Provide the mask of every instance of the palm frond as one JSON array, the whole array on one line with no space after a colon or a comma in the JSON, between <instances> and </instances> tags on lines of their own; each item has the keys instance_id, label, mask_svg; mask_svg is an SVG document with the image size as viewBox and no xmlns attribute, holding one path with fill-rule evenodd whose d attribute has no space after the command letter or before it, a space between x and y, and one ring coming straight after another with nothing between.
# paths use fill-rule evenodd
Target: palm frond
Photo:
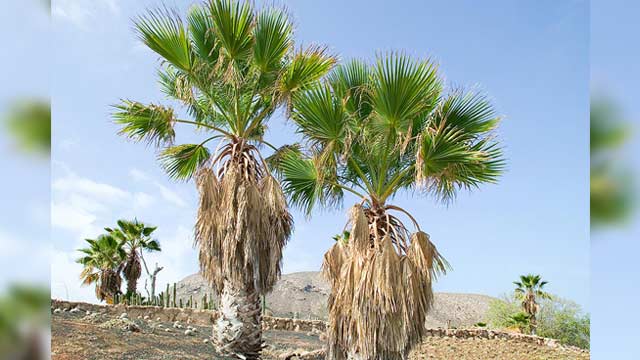
<instances>
[{"instance_id":1,"label":"palm frond","mask_svg":"<svg viewBox=\"0 0 640 360\"><path fill-rule=\"evenodd\" d=\"M115 121L115 123L122 126L118 133L136 141L144 141L158 146L162 144L171 144L175 137L174 124L176 120L172 109L167 107L152 104L148 105L127 100L123 100L120 104L113 106L117 110L112 115Z\"/></svg>"},{"instance_id":2,"label":"palm frond","mask_svg":"<svg viewBox=\"0 0 640 360\"><path fill-rule=\"evenodd\" d=\"M431 61L417 61L406 55L399 53L392 53L378 58L374 68L372 105L375 116L372 124L374 131L389 136L393 136L397 133L405 133L413 127L414 122L435 108L443 86L437 74L437 68Z\"/></svg>"},{"instance_id":3,"label":"palm frond","mask_svg":"<svg viewBox=\"0 0 640 360\"><path fill-rule=\"evenodd\" d=\"M309 47L305 49L298 51L293 57L290 63L281 78L281 89L285 97L289 97L297 91L307 89L324 76L332 69L336 62L336 58L328 54L327 49L320 47Z\"/></svg>"},{"instance_id":4,"label":"palm frond","mask_svg":"<svg viewBox=\"0 0 640 360\"><path fill-rule=\"evenodd\" d=\"M292 204L302 209L306 214L310 214L315 204L322 196L322 190L320 182L320 176L311 159L305 159L299 154L292 152L288 152L282 159L280 168L283 175L283 182L282 184L284 193L288 196Z\"/></svg>"},{"instance_id":5,"label":"palm frond","mask_svg":"<svg viewBox=\"0 0 640 360\"><path fill-rule=\"evenodd\" d=\"M190 9L187 15L188 28L193 50L197 56L199 60L206 62L210 64L215 64L219 58L219 49L213 29L214 25L207 8L199 5L193 5Z\"/></svg>"},{"instance_id":6,"label":"palm frond","mask_svg":"<svg viewBox=\"0 0 640 360\"><path fill-rule=\"evenodd\" d=\"M211 155L207 147L201 144L183 144L166 148L159 154L158 158L163 168L171 178L178 180L188 180L192 178L200 167L209 160Z\"/></svg>"},{"instance_id":7,"label":"palm frond","mask_svg":"<svg viewBox=\"0 0 640 360\"><path fill-rule=\"evenodd\" d=\"M222 50L227 58L233 62L243 61L249 56L253 42L252 31L254 15L252 7L249 2L242 2L234 0L210 0L209 5L210 15L212 20L214 32Z\"/></svg>"},{"instance_id":8,"label":"palm frond","mask_svg":"<svg viewBox=\"0 0 640 360\"><path fill-rule=\"evenodd\" d=\"M261 11L257 16L256 23L253 35L254 39L253 50L253 61L262 73L268 73L281 67L284 57L292 46L292 27L287 15L284 11L277 9L269 9Z\"/></svg>"},{"instance_id":9,"label":"palm frond","mask_svg":"<svg viewBox=\"0 0 640 360\"><path fill-rule=\"evenodd\" d=\"M191 45L188 34L180 17L177 12L164 8L149 11L146 15L139 16L135 21L135 27L141 41L164 59L179 69L186 71L191 70L193 63Z\"/></svg>"}]
</instances>

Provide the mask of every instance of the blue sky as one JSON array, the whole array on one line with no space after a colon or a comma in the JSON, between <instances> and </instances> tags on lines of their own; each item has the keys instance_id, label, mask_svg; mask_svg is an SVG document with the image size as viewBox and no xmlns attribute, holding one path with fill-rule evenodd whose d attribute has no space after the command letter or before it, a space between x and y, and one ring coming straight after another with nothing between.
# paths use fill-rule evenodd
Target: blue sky
<instances>
[{"instance_id":1,"label":"blue sky","mask_svg":"<svg viewBox=\"0 0 640 360\"><path fill-rule=\"evenodd\" d=\"M640 350L637 346L636 324L640 323L640 313L630 310L637 304L640 293L638 289L638 260L637 255L640 251L640 221L637 211L633 221L620 228L594 231L592 235L592 289L591 293L592 319L592 355L594 359L639 359ZM620 155L620 161L635 170L637 184L640 161L640 139L638 131L640 120L640 107L637 102L639 94L637 81L640 77L640 69L638 65L639 52L636 37L640 30L640 25L637 20L640 10L640 3L620 0L610 1L597 0L591 3L591 86L595 94L603 94L615 101L624 115L624 120L630 123L633 135L630 142Z\"/></svg>"},{"instance_id":2,"label":"blue sky","mask_svg":"<svg viewBox=\"0 0 640 360\"><path fill-rule=\"evenodd\" d=\"M48 249L49 237L49 186L50 182L49 163L46 156L28 155L21 152L13 141L5 133L5 121L0 121L0 186L1 191L0 202L0 293L10 281L26 281L46 284L49 279ZM0 27L4 33L13 35L6 37L0 59L3 70L2 79L3 86L0 86L0 120L4 120L5 112L18 99L47 98L49 93L49 67L44 54L50 53L49 42L47 38L50 28L48 13L43 5L35 2L11 2L3 5L3 9L0 13ZM14 36L15 29L21 29L19 36ZM29 265L25 267L25 260Z\"/></svg>"},{"instance_id":3,"label":"blue sky","mask_svg":"<svg viewBox=\"0 0 640 360\"><path fill-rule=\"evenodd\" d=\"M405 2L401 5L378 1L293 1L285 2L296 22L296 38L299 44L325 44L344 61L354 57L372 59L376 53L389 50L403 50L418 57L430 57L436 60L450 85L478 86L491 96L499 113L506 116L498 135L505 145L509 169L498 185L487 185L472 193L463 193L448 207L407 193L395 198L396 203L411 210L455 269L436 284L436 291L483 293L497 296L513 289L511 283L520 273L537 272L550 281L549 290L589 308L589 269L588 180L589 22L587 1L489 1L480 7L473 1L439 2ZM131 28L131 18L160 3L155 1L126 2L121 0L61 1L53 2L54 33L51 58L54 126L51 177L52 233L52 296L93 301L92 289L77 287L78 266L73 261L84 236L94 236L121 217L134 217L159 226L157 233L165 251L149 259L165 266L159 277L159 284L176 281L198 269L191 236L197 200L194 183L171 183L158 167L153 149L120 139L109 117L110 105L122 98L159 102L164 101L156 80L157 57L138 42ZM296 231L285 252L284 272L319 270L322 256L332 243L331 236L342 229L346 219L344 210L317 212L308 220L295 210ZM276 145L292 142L294 128L278 117L272 119L268 136ZM190 2L167 2L184 13ZM179 140L189 140L195 136L179 133ZM355 200L346 197L346 207Z\"/></svg>"}]
</instances>

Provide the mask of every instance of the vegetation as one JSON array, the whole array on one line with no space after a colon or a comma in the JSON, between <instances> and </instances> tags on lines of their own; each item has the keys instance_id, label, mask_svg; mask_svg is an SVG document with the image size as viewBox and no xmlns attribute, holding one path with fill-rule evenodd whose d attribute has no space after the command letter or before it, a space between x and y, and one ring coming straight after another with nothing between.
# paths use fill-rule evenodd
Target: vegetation
<instances>
[{"instance_id":1,"label":"vegetation","mask_svg":"<svg viewBox=\"0 0 640 360\"><path fill-rule=\"evenodd\" d=\"M48 289L39 287L20 285L11 285L4 294L0 294L0 353L7 358L26 359L37 359L42 358L44 351L41 345L40 332L49 327L49 309L50 295Z\"/></svg>"},{"instance_id":2,"label":"vegetation","mask_svg":"<svg viewBox=\"0 0 640 360\"><path fill-rule=\"evenodd\" d=\"M561 344L576 346L581 348L588 349L590 342L590 318L588 314L583 313L582 309L576 303L562 299L556 296L552 296L541 301L539 307L539 312L537 318L537 335L544 337L551 338L559 340ZM486 320L489 325L494 328L509 328L514 326L518 326L514 317L521 317L517 314L527 314L522 312L520 301L513 296L506 296L499 300L495 300L490 303ZM523 327L519 329L525 332L529 330L527 322L519 322Z\"/></svg>"},{"instance_id":3,"label":"vegetation","mask_svg":"<svg viewBox=\"0 0 640 360\"><path fill-rule=\"evenodd\" d=\"M503 170L502 152L492 133L499 121L486 97L478 93L454 90L444 94L442 81L433 62L413 59L403 54L390 53L379 57L373 66L357 60L337 67L321 84L293 96L292 118L303 138L303 145L287 145L271 157L271 163L277 166L283 177L283 187L293 203L310 214L315 205L328 206L340 205L345 192L357 195L357 203L349 210L348 241L338 241L325 255L323 271L333 287L329 303L329 358L404 359L413 346L419 342L425 333L425 318L433 299L431 283L449 267L410 212L389 202L398 192L416 190L446 202L452 200L460 189L473 189L486 182L495 182ZM406 217L413 226L407 227L401 217Z\"/></svg>"},{"instance_id":4,"label":"vegetation","mask_svg":"<svg viewBox=\"0 0 640 360\"><path fill-rule=\"evenodd\" d=\"M539 310L539 305L537 300L542 299L549 299L551 296L543 290L543 289L548 282L541 279L540 275L534 275L531 274L527 275L520 275L520 281L513 282L516 286L515 293L515 297L520 301L525 314L528 315L529 327L528 325L529 332L535 334L537 325L537 314Z\"/></svg>"},{"instance_id":5,"label":"vegetation","mask_svg":"<svg viewBox=\"0 0 640 360\"><path fill-rule=\"evenodd\" d=\"M273 147L263 139L267 122L278 109L290 109L292 98L326 74L335 63L335 59L318 46L295 50L292 25L285 10L269 7L256 10L251 3L231 0L212 0L207 3L191 7L184 22L177 13L167 10L153 10L135 20L135 28L141 41L160 56L159 81L166 95L185 107L190 119L179 118L176 111L168 106L125 100L115 106L114 119L121 127L120 134L134 140L153 144L160 148L159 160L170 177L181 180L195 179L200 193L200 201L196 224L195 241L198 246L201 273L221 294L223 310L216 326L215 343L220 354L249 359L258 358L261 350L260 296L271 290L281 271L282 250L291 235L292 221L280 185L270 173L260 152L260 146ZM199 144L175 144L176 125L189 126L206 136ZM214 154L209 147L211 141L219 141Z\"/></svg>"},{"instance_id":6,"label":"vegetation","mask_svg":"<svg viewBox=\"0 0 640 360\"><path fill-rule=\"evenodd\" d=\"M12 103L8 112L5 116L6 126L9 133L13 135L17 145L26 151L38 154L44 154L49 157L51 142L51 106L48 101L21 99Z\"/></svg>"},{"instance_id":7,"label":"vegetation","mask_svg":"<svg viewBox=\"0 0 640 360\"><path fill-rule=\"evenodd\" d=\"M143 263L147 273L151 276L143 256L143 251L153 252L154 251L161 251L159 241L151 239L151 234L155 231L157 227L150 227L138 221L118 220L117 223L118 227L113 229L111 228L105 228L106 231L120 242L126 254L126 258L122 267L122 273L127 282L127 295L135 295L137 292L137 282L141 275Z\"/></svg>"},{"instance_id":8,"label":"vegetation","mask_svg":"<svg viewBox=\"0 0 640 360\"><path fill-rule=\"evenodd\" d=\"M115 297L121 294L121 286L122 280L120 275L126 258L126 253L122 246L121 241L109 234L104 234L95 239L84 239L89 246L78 250L84 254L84 255L76 261L84 266L80 276L83 286L95 285L95 293L97 298L108 303L114 303Z\"/></svg>"},{"instance_id":9,"label":"vegetation","mask_svg":"<svg viewBox=\"0 0 640 360\"><path fill-rule=\"evenodd\" d=\"M634 205L633 181L629 171L621 164L616 155L629 138L629 126L620 120L621 116L615 105L609 100L602 98L598 98L591 102L590 123L590 150L591 162L590 185L590 206L591 222L593 226L599 227L618 223L627 219L632 212Z\"/></svg>"}]
</instances>

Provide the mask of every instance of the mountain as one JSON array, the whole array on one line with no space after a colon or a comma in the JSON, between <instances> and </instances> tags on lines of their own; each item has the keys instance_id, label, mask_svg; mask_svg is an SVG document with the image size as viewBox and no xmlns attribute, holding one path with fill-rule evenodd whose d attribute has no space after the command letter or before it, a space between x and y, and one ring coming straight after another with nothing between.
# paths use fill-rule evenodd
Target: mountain
<instances>
[{"instance_id":1,"label":"mountain","mask_svg":"<svg viewBox=\"0 0 640 360\"><path fill-rule=\"evenodd\" d=\"M283 275L266 299L267 308L274 316L319 319L326 320L327 316L326 302L330 291L330 286L323 278L320 272L299 272ZM465 327L483 321L490 302L495 299L489 296L476 294L448 293L435 293L434 306L427 319L427 326L432 328L443 327ZM199 274L193 274L177 283L177 297L185 301L193 296L194 301L200 302L205 294L209 297L213 292L211 288Z\"/></svg>"}]
</instances>

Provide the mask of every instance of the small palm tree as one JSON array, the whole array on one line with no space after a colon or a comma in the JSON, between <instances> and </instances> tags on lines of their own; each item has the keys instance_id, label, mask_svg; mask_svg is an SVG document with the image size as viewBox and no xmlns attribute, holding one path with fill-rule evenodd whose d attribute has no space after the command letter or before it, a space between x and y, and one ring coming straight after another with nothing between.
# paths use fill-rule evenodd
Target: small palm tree
<instances>
[{"instance_id":1,"label":"small palm tree","mask_svg":"<svg viewBox=\"0 0 640 360\"><path fill-rule=\"evenodd\" d=\"M474 189L482 183L496 181L503 168L502 153L491 133L499 121L484 95L456 90L446 95L435 67L430 61L418 61L402 54L391 53L379 57L373 66L356 60L338 67L318 86L294 96L292 118L304 140L304 146L287 146L273 156L272 161L283 175L283 187L293 203L310 213L316 205L331 206L341 203L344 193L355 194L359 199L349 212L348 232L334 238L338 240L325 255L323 271L332 286L329 308L329 359L404 359L425 334L425 318L433 300L432 282L449 267L411 212L391 203L393 196L404 190L419 190L445 201L452 199L459 189ZM402 217L406 217L413 226L408 227Z\"/></svg>"},{"instance_id":2,"label":"small palm tree","mask_svg":"<svg viewBox=\"0 0 640 360\"><path fill-rule=\"evenodd\" d=\"M142 271L142 265L147 266L143 256L143 251L153 252L156 251L161 251L160 245L157 240L151 239L151 235L158 227L147 226L143 223L138 221L118 220L117 222L118 228L105 228L106 231L115 238L119 240L126 253L126 258L122 267L122 273L127 283L127 296L135 295L137 292L137 282L141 275ZM148 267L146 270L149 273Z\"/></svg>"},{"instance_id":3,"label":"small palm tree","mask_svg":"<svg viewBox=\"0 0 640 360\"><path fill-rule=\"evenodd\" d=\"M95 284L95 293L97 298L108 303L113 303L115 296L121 294L121 284L122 280L120 274L126 254L120 241L113 236L109 235L101 235L96 239L85 239L89 246L78 250L84 254L81 258L77 259L78 263L84 266L80 276L83 286Z\"/></svg>"},{"instance_id":4,"label":"small palm tree","mask_svg":"<svg viewBox=\"0 0 640 360\"><path fill-rule=\"evenodd\" d=\"M530 333L535 333L537 324L536 316L540 308L537 299L550 299L551 295L545 292L543 288L548 282L541 279L540 275L527 274L529 275L520 275L520 281L513 282L516 286L515 293L516 299L521 301L522 307L525 313L529 316L530 328Z\"/></svg>"},{"instance_id":5,"label":"small palm tree","mask_svg":"<svg viewBox=\"0 0 640 360\"><path fill-rule=\"evenodd\" d=\"M135 27L141 40L162 59L158 78L167 96L185 107L189 118L185 119L169 106L142 103L126 100L116 106L115 120L121 127L120 133L136 141L145 141L161 147L159 159L167 172L174 179L187 180L195 177L200 195L200 201L195 229L195 241L198 246L201 273L221 294L220 315L214 328L214 338L217 349L222 355L250 359L258 359L262 346L260 304L260 296L270 291L280 275L283 248L291 235L292 221L282 189L267 167L260 150L261 146L274 147L264 140L267 121L280 109L290 110L293 95L306 89L330 70L336 61L320 47L295 50L293 39L293 28L285 11L269 7L256 11L251 3L231 0L212 0L205 4L191 7L184 22L177 14L166 10L152 11L136 20ZM194 144L174 144L177 125L190 126L200 134L207 134L202 141Z\"/></svg>"},{"instance_id":6,"label":"small palm tree","mask_svg":"<svg viewBox=\"0 0 640 360\"><path fill-rule=\"evenodd\" d=\"M521 333L530 332L531 326L531 315L524 312L519 312L511 315L507 320L507 324L508 326L517 328Z\"/></svg>"}]
</instances>

